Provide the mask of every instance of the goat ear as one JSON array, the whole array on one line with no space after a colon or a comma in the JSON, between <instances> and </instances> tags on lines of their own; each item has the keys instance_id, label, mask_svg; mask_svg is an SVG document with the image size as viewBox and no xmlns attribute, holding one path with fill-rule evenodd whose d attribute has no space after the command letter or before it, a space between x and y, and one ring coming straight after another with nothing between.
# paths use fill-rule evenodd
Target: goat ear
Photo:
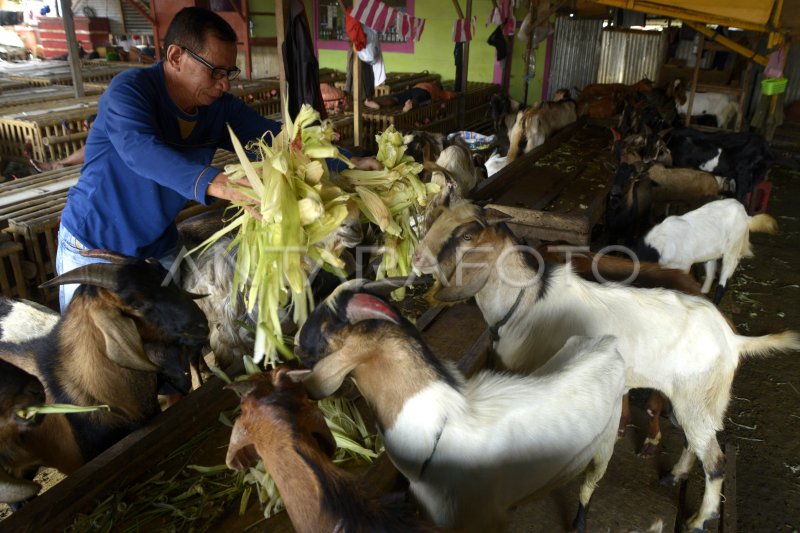
<instances>
[{"instance_id":1,"label":"goat ear","mask_svg":"<svg viewBox=\"0 0 800 533\"><path fill-rule=\"evenodd\" d=\"M259 458L257 451L240 418L234 425L229 442L228 450L226 456L226 464L230 469L237 470L244 470L256 464Z\"/></svg>"},{"instance_id":2,"label":"goat ear","mask_svg":"<svg viewBox=\"0 0 800 533\"><path fill-rule=\"evenodd\" d=\"M471 269L461 274L461 280L455 280L455 276L448 280L448 284L436 292L434 296L439 302L456 302L470 298L483 288L487 281L491 272L489 267L485 267L478 269ZM461 281L457 285L456 281ZM457 268L455 272L460 271Z\"/></svg>"},{"instance_id":3,"label":"goat ear","mask_svg":"<svg viewBox=\"0 0 800 533\"><path fill-rule=\"evenodd\" d=\"M252 393L257 387L257 383L253 381L248 379L249 380L234 381L224 386L225 389L234 391L241 397L247 396L247 395Z\"/></svg>"},{"instance_id":4,"label":"goat ear","mask_svg":"<svg viewBox=\"0 0 800 533\"><path fill-rule=\"evenodd\" d=\"M356 293L350 299L347 304L345 312L348 320L352 325L361 321L374 319L385 320L398 324L400 323L400 319L391 307L383 300L373 295L362 293Z\"/></svg>"},{"instance_id":5,"label":"goat ear","mask_svg":"<svg viewBox=\"0 0 800 533\"><path fill-rule=\"evenodd\" d=\"M484 215L488 226L495 225L513 220L513 216L508 215L508 214L493 208L485 208L484 211Z\"/></svg>"},{"instance_id":6,"label":"goat ear","mask_svg":"<svg viewBox=\"0 0 800 533\"><path fill-rule=\"evenodd\" d=\"M89 312L95 325L104 337L107 357L121 367L139 371L159 373L162 369L149 360L144 351L141 338L135 323L131 318L125 317L115 308L107 308L103 309L96 307Z\"/></svg>"}]
</instances>

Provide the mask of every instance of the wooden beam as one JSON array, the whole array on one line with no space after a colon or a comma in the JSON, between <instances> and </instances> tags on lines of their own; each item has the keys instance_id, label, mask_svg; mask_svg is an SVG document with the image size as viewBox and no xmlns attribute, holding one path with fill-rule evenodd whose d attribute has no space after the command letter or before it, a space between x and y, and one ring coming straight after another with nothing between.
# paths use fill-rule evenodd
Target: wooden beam
<instances>
[{"instance_id":1,"label":"wooden beam","mask_svg":"<svg viewBox=\"0 0 800 533\"><path fill-rule=\"evenodd\" d=\"M763 66L767 66L768 58L743 46L724 36L715 32L704 25L687 20L683 20L683 23L709 39L710 41L715 42Z\"/></svg>"},{"instance_id":2,"label":"wooden beam","mask_svg":"<svg viewBox=\"0 0 800 533\"><path fill-rule=\"evenodd\" d=\"M462 94L459 104L459 125L460 129L463 129L465 124L466 106L466 95L468 84L470 45L470 41L465 41L463 44L462 70L461 85L460 90ZM472 0L466 0L466 7L465 22L468 26L471 24L472 12Z\"/></svg>"},{"instance_id":3,"label":"wooden beam","mask_svg":"<svg viewBox=\"0 0 800 533\"><path fill-rule=\"evenodd\" d=\"M361 82L362 74L361 69L362 67L360 59L354 45L353 46L352 84L353 104L353 118L354 138L353 142L355 147L361 147L362 129L362 107Z\"/></svg>"},{"instance_id":4,"label":"wooden beam","mask_svg":"<svg viewBox=\"0 0 800 533\"><path fill-rule=\"evenodd\" d=\"M250 37L250 23L249 0L244 0L242 3L242 9L240 13L244 22L245 30L245 34L243 39L244 43L245 63L245 73L247 80L252 79L252 53Z\"/></svg>"},{"instance_id":5,"label":"wooden beam","mask_svg":"<svg viewBox=\"0 0 800 533\"><path fill-rule=\"evenodd\" d=\"M71 0L61 0L61 5L63 12L63 21L68 50L68 57L74 90L76 99L85 96L81 68L81 60L79 56L79 46L77 42L71 3Z\"/></svg>"},{"instance_id":6,"label":"wooden beam","mask_svg":"<svg viewBox=\"0 0 800 533\"><path fill-rule=\"evenodd\" d=\"M761 24L755 23L745 20L716 15L709 13L689 10L673 7L659 2L655 2L644 0L591 0L597 3L610 6L642 12L650 14L680 19L684 21L689 20L699 22L705 24L717 24L729 27L733 27L762 32L769 32L771 29Z\"/></svg>"},{"instance_id":7,"label":"wooden beam","mask_svg":"<svg viewBox=\"0 0 800 533\"><path fill-rule=\"evenodd\" d=\"M459 4L459 0L452 0L452 2L456 10L459 19L463 19L464 18L464 14Z\"/></svg>"}]
</instances>

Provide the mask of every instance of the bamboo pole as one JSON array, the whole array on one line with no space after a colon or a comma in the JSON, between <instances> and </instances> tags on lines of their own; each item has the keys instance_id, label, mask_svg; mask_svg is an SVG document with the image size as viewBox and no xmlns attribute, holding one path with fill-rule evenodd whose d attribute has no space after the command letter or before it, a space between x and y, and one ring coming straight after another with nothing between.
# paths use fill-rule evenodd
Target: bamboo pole
<instances>
[{"instance_id":1,"label":"bamboo pole","mask_svg":"<svg viewBox=\"0 0 800 533\"><path fill-rule=\"evenodd\" d=\"M61 5L63 12L63 21L68 50L68 57L74 90L76 99L85 96L81 68L81 64L72 11L72 4L71 0L61 0Z\"/></svg>"},{"instance_id":2,"label":"bamboo pole","mask_svg":"<svg viewBox=\"0 0 800 533\"><path fill-rule=\"evenodd\" d=\"M279 75L279 89L282 119L284 124L288 124L288 90L283 53L283 44L285 40L285 19L288 8L288 0L276 0L275 5L276 27L276 36L277 52Z\"/></svg>"},{"instance_id":3,"label":"bamboo pole","mask_svg":"<svg viewBox=\"0 0 800 533\"><path fill-rule=\"evenodd\" d=\"M702 60L702 55L705 44L705 39L703 34L699 34L698 47L696 53L695 65L692 82L691 92L688 98L687 110L685 120L685 125L688 126L690 125L694 99L697 87L701 58Z\"/></svg>"},{"instance_id":4,"label":"bamboo pole","mask_svg":"<svg viewBox=\"0 0 800 533\"><path fill-rule=\"evenodd\" d=\"M351 70L352 74L352 84L353 114L353 126L354 138L353 143L356 148L361 147L362 127L362 107L361 88L360 86L362 73L361 70L361 62L359 58L354 43L353 45L353 54ZM347 10L343 0L338 0L339 6L345 16Z\"/></svg>"}]
</instances>

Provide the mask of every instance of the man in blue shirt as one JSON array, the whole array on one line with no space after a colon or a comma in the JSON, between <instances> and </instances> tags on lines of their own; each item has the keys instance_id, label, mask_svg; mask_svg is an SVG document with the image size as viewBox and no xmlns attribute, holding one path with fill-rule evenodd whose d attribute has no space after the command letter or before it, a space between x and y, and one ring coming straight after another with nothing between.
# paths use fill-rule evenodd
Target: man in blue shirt
<instances>
[{"instance_id":1,"label":"man in blue shirt","mask_svg":"<svg viewBox=\"0 0 800 533\"><path fill-rule=\"evenodd\" d=\"M169 269L177 254L178 236L174 218L189 199L208 205L219 199L244 199L229 186L228 175L210 166L216 148L232 149L226 123L230 125L243 144L270 131L276 134L280 131L280 123L265 118L228 93L230 82L238 76L236 34L227 22L213 12L198 8L185 8L175 16L166 34L163 61L151 67L129 69L114 78L100 100L97 117L87 139L83 166L78 183L71 189L62 215L56 264L58 274L98 260L79 255L83 249L105 249L140 258L156 258ZM62 285L60 289L60 310L65 311L77 285ZM356 160L357 167L372 168L373 162Z\"/></svg>"}]
</instances>

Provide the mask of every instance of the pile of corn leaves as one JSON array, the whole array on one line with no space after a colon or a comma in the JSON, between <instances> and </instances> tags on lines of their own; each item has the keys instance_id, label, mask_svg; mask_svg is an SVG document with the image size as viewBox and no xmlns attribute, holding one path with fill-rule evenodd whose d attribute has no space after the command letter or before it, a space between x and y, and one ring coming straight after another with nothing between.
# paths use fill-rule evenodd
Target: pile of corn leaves
<instances>
[{"instance_id":1,"label":"pile of corn leaves","mask_svg":"<svg viewBox=\"0 0 800 533\"><path fill-rule=\"evenodd\" d=\"M285 359L294 358L281 332L280 311L290 306L294 323L300 328L314 304L306 265L308 260L341 276L344 263L323 246L323 241L337 230L347 215L347 201L352 198L359 206L365 218L380 227L383 234L383 256L377 278L411 273L411 258L418 239L409 222L427 202L428 192L436 192L437 186L423 183L417 178L423 167L406 154L403 136L391 128L376 137L379 147L377 158L386 168L380 171L353 170L351 162L331 143L334 133L331 121L320 122L318 112L304 105L295 120L288 123L276 137L261 139L247 147L257 155L257 161L250 161L245 150L231 130L231 139L241 163L226 166L225 171L236 189L248 198L249 202L231 202L236 212L229 223L200 247L205 249L225 234L237 230L231 246L239 246L234 281L235 290L242 293L250 316L257 316L254 362L278 363L278 354ZM349 167L338 176L331 176L325 159L339 160ZM250 187L241 184L245 177Z\"/></svg>"},{"instance_id":2,"label":"pile of corn leaves","mask_svg":"<svg viewBox=\"0 0 800 533\"><path fill-rule=\"evenodd\" d=\"M377 158L386 168L379 171L355 170L349 160L332 144L334 126L328 121L320 122L317 112L305 105L294 121L289 121L277 136L263 138L247 147L257 158L251 162L244 148L231 130L232 144L241 162L224 168L232 184L249 200L231 203L235 212L225 227L199 246L204 250L227 233L235 232L230 248L238 247L234 284L235 290L242 293L250 315L258 317L253 358L244 358L248 375L294 357L281 331L280 311L290 306L294 323L301 327L314 303L306 268L307 259L342 276L343 262L323 246L323 241L337 230L347 215L347 201L356 201L364 217L382 230L382 260L376 277L411 274L410 261L419 238L409 222L420 215L429 194L437 192L439 187L419 181L422 166L405 154L404 138L392 127L376 137L379 147ZM201 467L191 464L173 476L163 477L163 471L153 478L108 499L93 514L80 517L73 527L110 530L126 523L134 530L167 520L181 530L203 531L232 499L241 496L240 508L243 512L254 492L268 517L283 508L274 483L260 462L245 473L232 473L223 466ZM318 402L338 445L335 462L373 460L383 449L382 443L367 427L352 400L328 399ZM350 168L332 177L325 159L340 160ZM221 422L230 426L235 413L220 415ZM230 380L219 369L214 371L221 379Z\"/></svg>"}]
</instances>

